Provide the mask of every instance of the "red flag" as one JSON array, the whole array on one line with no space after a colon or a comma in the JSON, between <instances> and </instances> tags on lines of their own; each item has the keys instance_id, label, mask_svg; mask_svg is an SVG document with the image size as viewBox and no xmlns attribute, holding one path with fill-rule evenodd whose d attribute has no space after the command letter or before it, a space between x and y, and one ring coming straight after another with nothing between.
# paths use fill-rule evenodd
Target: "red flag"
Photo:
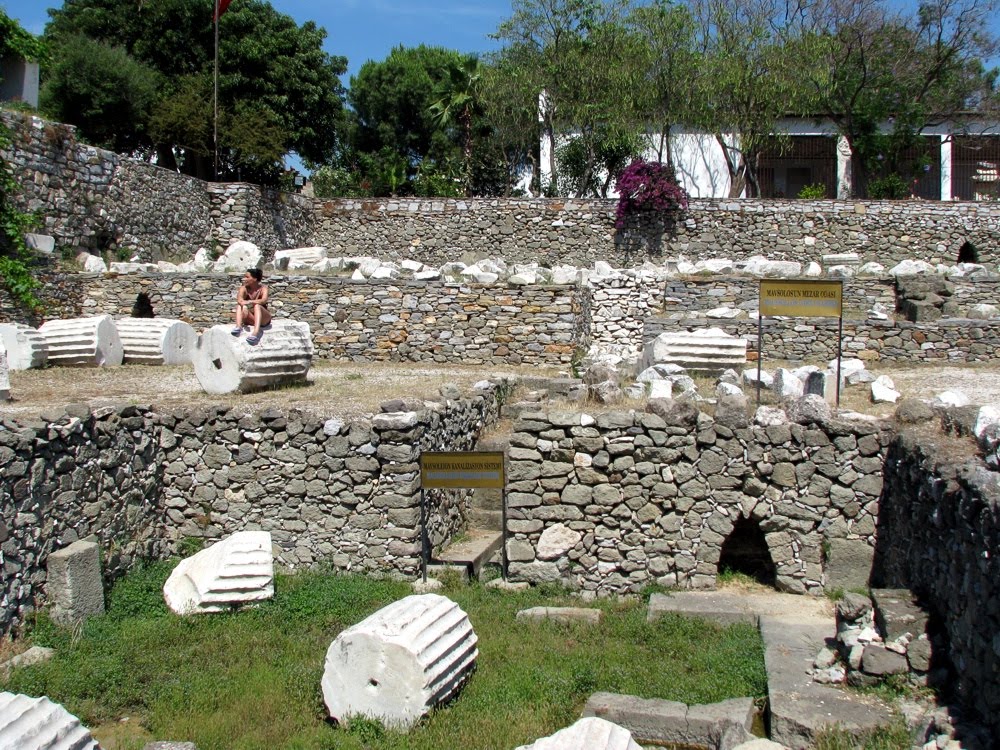
<instances>
[{"instance_id":1,"label":"red flag","mask_svg":"<svg viewBox=\"0 0 1000 750\"><path fill-rule=\"evenodd\" d=\"M213 16L213 21L217 21L222 14L226 12L232 0L216 0L216 11Z\"/></svg>"}]
</instances>

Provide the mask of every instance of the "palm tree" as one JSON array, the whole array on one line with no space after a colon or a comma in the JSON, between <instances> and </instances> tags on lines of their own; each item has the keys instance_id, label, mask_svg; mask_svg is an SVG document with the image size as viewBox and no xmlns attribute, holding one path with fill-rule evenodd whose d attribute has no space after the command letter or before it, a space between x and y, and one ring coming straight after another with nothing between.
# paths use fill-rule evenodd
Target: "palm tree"
<instances>
[{"instance_id":1,"label":"palm tree","mask_svg":"<svg viewBox=\"0 0 1000 750\"><path fill-rule=\"evenodd\" d=\"M440 98L430 106L429 111L438 125L444 128L456 123L462 131L463 141L464 188L466 196L470 195L472 187L473 117L478 104L478 86L480 79L479 63L477 58L469 56L459 61L455 61L449 64L447 73L440 85L439 92Z\"/></svg>"}]
</instances>

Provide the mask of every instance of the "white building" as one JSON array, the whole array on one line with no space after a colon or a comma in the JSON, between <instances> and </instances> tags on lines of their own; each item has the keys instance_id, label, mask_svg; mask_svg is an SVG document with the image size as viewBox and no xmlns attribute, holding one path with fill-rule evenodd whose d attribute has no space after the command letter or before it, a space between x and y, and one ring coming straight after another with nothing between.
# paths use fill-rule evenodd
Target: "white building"
<instances>
[{"instance_id":1,"label":"white building","mask_svg":"<svg viewBox=\"0 0 1000 750\"><path fill-rule=\"evenodd\" d=\"M977 200L996 199L1000 188L1000 124L970 121L963 124L949 123L923 129L922 133L931 162L913 187L915 197L938 200ZM774 148L762 156L757 169L762 198L796 198L805 185L824 185L826 197L848 198L851 193L851 149L832 122L807 118L786 118L778 122L776 131L791 136L784 149ZM678 127L671 129L671 150L679 182L692 197L721 198L729 195L730 178L722 148L713 134ZM540 161L542 185L549 183L551 142L542 136ZM648 160L657 160L657 151L651 147L643 156ZM733 136L726 136L726 142L733 143Z\"/></svg>"}]
</instances>

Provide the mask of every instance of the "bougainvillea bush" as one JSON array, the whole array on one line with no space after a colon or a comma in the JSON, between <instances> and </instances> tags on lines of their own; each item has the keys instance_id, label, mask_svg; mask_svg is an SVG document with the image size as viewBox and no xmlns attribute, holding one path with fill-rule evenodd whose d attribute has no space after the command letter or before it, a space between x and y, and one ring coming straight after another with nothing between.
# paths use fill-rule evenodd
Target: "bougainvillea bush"
<instances>
[{"instance_id":1,"label":"bougainvillea bush","mask_svg":"<svg viewBox=\"0 0 1000 750\"><path fill-rule=\"evenodd\" d=\"M616 228L621 229L629 215L640 212L655 211L676 212L688 208L688 194L677 182L673 167L667 164L636 159L619 174L617 181L617 189L620 196L616 214Z\"/></svg>"}]
</instances>

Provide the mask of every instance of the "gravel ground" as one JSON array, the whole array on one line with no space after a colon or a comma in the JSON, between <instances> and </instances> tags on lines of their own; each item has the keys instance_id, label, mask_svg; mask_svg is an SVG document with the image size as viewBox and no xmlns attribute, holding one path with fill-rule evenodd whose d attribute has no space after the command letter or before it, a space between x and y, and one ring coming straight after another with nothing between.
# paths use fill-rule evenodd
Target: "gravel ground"
<instances>
[{"instance_id":1,"label":"gravel ground","mask_svg":"<svg viewBox=\"0 0 1000 750\"><path fill-rule=\"evenodd\" d=\"M73 403L88 403L92 408L124 403L151 405L161 409L222 405L254 412L268 407L295 408L323 417L354 418L378 412L380 403L393 398L435 398L441 386L450 382L467 391L476 382L487 378L556 375L558 371L535 368L484 369L480 367L429 366L401 363L348 363L318 362L311 368L307 384L244 395L211 396L203 392L193 369L188 366L160 367L130 365L112 368L55 368L10 372L12 402L0 405L0 414L26 418Z\"/></svg>"},{"instance_id":2,"label":"gravel ground","mask_svg":"<svg viewBox=\"0 0 1000 750\"><path fill-rule=\"evenodd\" d=\"M453 383L466 390L481 379L505 376L514 377L563 374L554 369L526 368L489 369L451 365L428 365L397 363L340 363L323 361L312 367L307 385L245 395L211 396L203 392L191 367L124 366L115 368L58 368L10 372L12 401L0 405L0 414L24 418L73 403L86 403L93 407L125 403L152 405L162 409L222 405L255 411L272 406L288 409L295 408L324 417L354 418L380 411L379 404L392 398L411 397L434 398L443 384ZM871 365L872 373L889 375L904 397L931 399L944 390L961 390L975 403L1000 403L1000 362L970 365ZM842 391L842 407L879 416L891 414L895 407L890 404L870 404L867 386L852 386ZM711 388L711 380L699 383L703 394ZM767 369L772 370L779 363L767 363ZM747 395L753 400L752 388Z\"/></svg>"}]
</instances>

